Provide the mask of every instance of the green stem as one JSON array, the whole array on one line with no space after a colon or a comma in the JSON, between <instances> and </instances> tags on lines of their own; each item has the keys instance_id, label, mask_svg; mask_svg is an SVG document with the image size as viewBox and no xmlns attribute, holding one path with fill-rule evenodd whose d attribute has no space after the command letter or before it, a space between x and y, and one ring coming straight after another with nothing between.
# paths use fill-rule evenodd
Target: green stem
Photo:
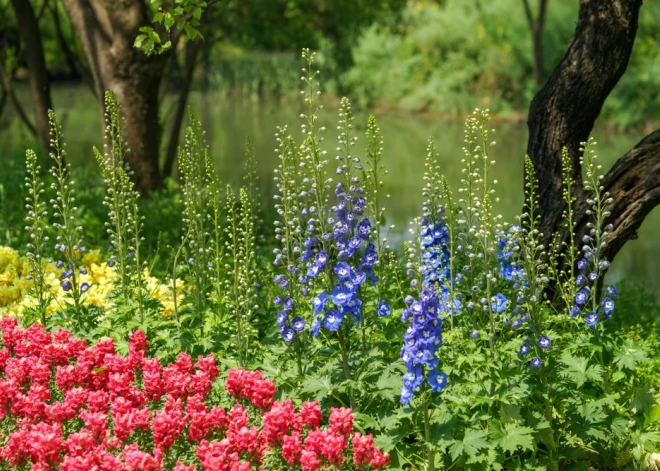
<instances>
[{"instance_id":1,"label":"green stem","mask_svg":"<svg viewBox=\"0 0 660 471\"><path fill-rule=\"evenodd\" d=\"M299 337L296 337L296 359L298 372L298 376L302 378L304 375L304 369L302 363L302 345L300 340Z\"/></svg>"},{"instance_id":2,"label":"green stem","mask_svg":"<svg viewBox=\"0 0 660 471\"><path fill-rule=\"evenodd\" d=\"M545 371L542 377L542 382L544 386L544 411L545 417L548 422L549 432L548 455L549 456L550 468L553 471L558 471L558 463L554 461L554 451L556 448L554 433L552 407L550 400L551 387L547 378L547 374Z\"/></svg>"},{"instance_id":3,"label":"green stem","mask_svg":"<svg viewBox=\"0 0 660 471\"><path fill-rule=\"evenodd\" d=\"M338 335L342 360L342 364L345 378L347 380L351 380L350 368L349 368L347 351L345 343L343 334L341 328L338 331Z\"/></svg>"},{"instance_id":4,"label":"green stem","mask_svg":"<svg viewBox=\"0 0 660 471\"><path fill-rule=\"evenodd\" d=\"M428 405L429 401L428 399L430 396L427 389L424 395L423 405L424 425L425 438L426 446L428 447L427 454L428 463L427 468L428 471L434 471L435 461L435 450L431 447L430 424L430 417Z\"/></svg>"},{"instance_id":5,"label":"green stem","mask_svg":"<svg viewBox=\"0 0 660 471\"><path fill-rule=\"evenodd\" d=\"M340 347L344 376L346 380L350 380L351 378L350 368L349 367L347 350L344 337L342 331L341 326L338 331L338 335ZM351 408L355 411L355 403L351 387L349 386L349 393Z\"/></svg>"}]
</instances>

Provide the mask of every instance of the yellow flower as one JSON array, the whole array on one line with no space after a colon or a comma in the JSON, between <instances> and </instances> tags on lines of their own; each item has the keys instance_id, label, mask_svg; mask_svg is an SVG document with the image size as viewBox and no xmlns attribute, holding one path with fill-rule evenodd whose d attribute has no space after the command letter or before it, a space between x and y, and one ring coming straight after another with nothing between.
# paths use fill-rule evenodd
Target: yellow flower
<instances>
[{"instance_id":1,"label":"yellow flower","mask_svg":"<svg viewBox=\"0 0 660 471\"><path fill-rule=\"evenodd\" d=\"M102 260L101 253L99 249L93 249L95 250L90 250L83 255L82 261L85 266L89 266L93 264L100 264Z\"/></svg>"},{"instance_id":2,"label":"yellow flower","mask_svg":"<svg viewBox=\"0 0 660 471\"><path fill-rule=\"evenodd\" d=\"M25 277L29 274L29 266L27 258L20 256L18 251L9 247L0 246L0 315L15 315L19 316L27 309L36 307L37 301L30 295L30 291L33 286L33 282ZM109 295L115 287L113 282L117 275L113 269L102 262L100 250L91 250L83 255L83 263L87 269L87 275L79 275L79 283L86 282L90 284L90 288L83 297L83 303L87 306L97 306L102 307L107 305ZM51 299L46 311L48 316L61 309L65 304L65 295L60 286L60 275L61 269L57 269L54 262L46 262L44 266L44 281ZM166 317L172 315L174 308L174 301L171 283L163 283L157 278L150 275L149 270L144 270L144 278L149 296L159 301L163 307L161 315ZM176 298L179 306L183 300L184 292L188 289L181 280L177 280Z\"/></svg>"}]
</instances>

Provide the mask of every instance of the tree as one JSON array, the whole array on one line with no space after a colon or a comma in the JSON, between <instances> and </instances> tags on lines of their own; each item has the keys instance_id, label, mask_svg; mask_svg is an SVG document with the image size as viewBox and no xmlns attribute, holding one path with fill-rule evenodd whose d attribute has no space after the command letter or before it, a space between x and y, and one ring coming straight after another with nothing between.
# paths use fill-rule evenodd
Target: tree
<instances>
[{"instance_id":1,"label":"tree","mask_svg":"<svg viewBox=\"0 0 660 471\"><path fill-rule=\"evenodd\" d=\"M143 0L124 0L120 2L113 0L61 0L68 16L83 46L94 82L101 109L105 112L103 98L106 91L114 92L126 118L125 137L129 150L127 159L135 173L136 184L144 194L160 187L162 180L159 164L161 133L159 117L159 91L168 55L148 55L133 46L141 27L150 20L149 5Z\"/></svg>"},{"instance_id":2,"label":"tree","mask_svg":"<svg viewBox=\"0 0 660 471\"><path fill-rule=\"evenodd\" d=\"M576 201L577 238L587 232L588 213L587 195L581 185L580 143L587 140L606 99L625 71L633 49L642 0L581 0L577 25L563 59L531 103L528 119L529 137L527 152L533 162L540 181L540 229L547 247L554 232L561 231L562 214L565 208L562 198L562 179L561 156L562 148L566 146L572 159ZM608 236L604 256L611 260L628 240L636 238L638 229L649 212L660 203L660 129L644 138L616 162L604 177L603 186L613 199L609 221L613 227ZM564 240L570 236L563 232Z\"/></svg>"},{"instance_id":3,"label":"tree","mask_svg":"<svg viewBox=\"0 0 660 471\"><path fill-rule=\"evenodd\" d=\"M542 84L545 77L543 58L543 30L545 22L548 0L539 0L539 9L538 14L535 18L530 5L529 0L522 0L526 16L532 36L534 71L535 80L538 85Z\"/></svg>"},{"instance_id":4,"label":"tree","mask_svg":"<svg viewBox=\"0 0 660 471\"><path fill-rule=\"evenodd\" d=\"M18 24L20 25L19 29L24 48L25 61L30 72L30 86L35 114L35 123L34 127L37 136L46 149L50 147L50 128L48 120L48 110L52 109L52 104L50 90L50 84L37 17L29 0L11 0Z\"/></svg>"}]
</instances>

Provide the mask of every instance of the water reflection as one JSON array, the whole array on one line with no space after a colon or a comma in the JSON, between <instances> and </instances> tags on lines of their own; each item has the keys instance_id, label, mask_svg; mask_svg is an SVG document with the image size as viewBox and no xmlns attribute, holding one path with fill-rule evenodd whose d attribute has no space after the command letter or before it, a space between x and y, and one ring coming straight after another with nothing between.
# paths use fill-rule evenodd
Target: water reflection
<instances>
[{"instance_id":1,"label":"water reflection","mask_svg":"<svg viewBox=\"0 0 660 471\"><path fill-rule=\"evenodd\" d=\"M463 123L426 117L393 113L381 113L377 117L385 141L384 162L389 172L385 178L386 192L392 196L386 203L388 223L396 225L389 238L393 244L407 236L408 221L419 214L421 206L421 184L428 136L434 136L445 175L456 193L460 181L463 138ZM271 195L274 189L272 177L277 162L275 134L277 126L287 125L293 136L300 137L300 102L276 103L260 103L248 100L231 99L215 94L192 93L190 103L202 120L216 165L223 181L238 185L242 174L245 138L251 136L259 164L258 170L264 195ZM525 152L527 130L524 125L494 123L496 144L492 154L497 162L492 173L498 181L497 190L500 201L496 208L504 217L505 221L513 221L522 204L522 158ZM58 90L55 94L55 105L64 121L70 159L74 165L93 163L91 146L101 144L101 124L96 103L88 92L79 88ZM656 209L646 220L639 233L639 239L628 243L617 257L608 274L613 281L625 279L641 283L660 294L660 238L656 235L660 228L660 210ZM619 134L596 129L597 148L603 168L607 168L640 139L638 134ZM321 110L319 125L327 127L324 145L332 166L337 145L336 110ZM355 132L359 139L354 153L364 157L366 122L366 114L358 113L355 120ZM3 138L3 146L13 146Z\"/></svg>"}]
</instances>

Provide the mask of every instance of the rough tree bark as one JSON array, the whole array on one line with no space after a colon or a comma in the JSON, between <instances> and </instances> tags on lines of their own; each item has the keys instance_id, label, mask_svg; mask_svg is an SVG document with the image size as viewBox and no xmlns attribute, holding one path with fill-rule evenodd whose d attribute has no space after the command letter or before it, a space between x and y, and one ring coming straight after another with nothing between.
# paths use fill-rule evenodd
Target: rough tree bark
<instances>
[{"instance_id":1,"label":"rough tree bark","mask_svg":"<svg viewBox=\"0 0 660 471\"><path fill-rule=\"evenodd\" d=\"M572 159L574 177L577 182L575 187L578 236L586 231L587 214L586 196L581 184L580 143L587 140L605 100L625 71L633 48L642 0L581 0L576 29L563 59L531 103L528 120L529 136L527 151L534 164L540 183L539 193L541 222L540 227L547 246L553 233L559 230L565 204L562 200L561 148L566 146ZM646 216L660 201L660 131L656 131L642 140L613 166L605 176L603 184L614 200L609 221L615 226L608 236L608 244L604 255L612 260L625 243L635 237L638 229Z\"/></svg>"},{"instance_id":2,"label":"rough tree bark","mask_svg":"<svg viewBox=\"0 0 660 471\"><path fill-rule=\"evenodd\" d=\"M134 171L137 186L145 194L159 187L163 181L159 168L159 154L161 138L161 130L158 113L159 108L158 97L167 55L148 56L133 46L140 27L150 23L148 6L146 0L61 0L85 51L102 109L104 110L104 95L107 90L115 93L126 121L125 139L130 149L126 159Z\"/></svg>"},{"instance_id":3,"label":"rough tree bark","mask_svg":"<svg viewBox=\"0 0 660 471\"><path fill-rule=\"evenodd\" d=\"M528 0L522 0L532 37L534 68L534 72L535 80L538 85L542 84L545 78L545 72L543 60L543 43L542 39L548 0L539 0L539 12L535 19Z\"/></svg>"},{"instance_id":4,"label":"rough tree bark","mask_svg":"<svg viewBox=\"0 0 660 471\"><path fill-rule=\"evenodd\" d=\"M11 0L18 24L21 38L24 45L24 53L29 72L29 79L35 114L35 125L37 136L47 150L50 146L48 114L48 110L52 109L52 104L50 90L50 83L37 18L29 0Z\"/></svg>"}]
</instances>

